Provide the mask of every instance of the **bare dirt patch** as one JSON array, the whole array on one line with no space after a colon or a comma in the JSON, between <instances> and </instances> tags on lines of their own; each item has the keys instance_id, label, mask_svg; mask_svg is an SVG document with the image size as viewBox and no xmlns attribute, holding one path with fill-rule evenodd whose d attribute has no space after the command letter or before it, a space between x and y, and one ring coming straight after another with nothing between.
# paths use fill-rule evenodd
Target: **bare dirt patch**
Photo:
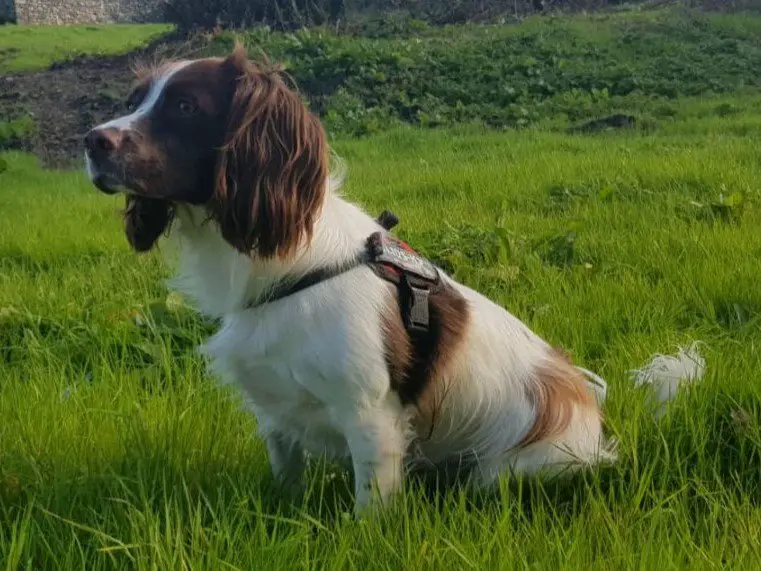
<instances>
[{"instance_id":1,"label":"bare dirt patch","mask_svg":"<svg viewBox=\"0 0 761 571\"><path fill-rule=\"evenodd\" d=\"M190 52L199 45L200 40L189 40L175 33L159 39L139 51L117 56L80 57L64 63L55 64L45 71L0 76L0 117L5 121L31 116L36 127L29 132L0 142L0 149L15 148L35 153L46 167L68 167L82 159L82 138L92 126L115 115L123 110L123 102L134 80L129 66L137 59L156 59Z\"/></svg>"}]
</instances>

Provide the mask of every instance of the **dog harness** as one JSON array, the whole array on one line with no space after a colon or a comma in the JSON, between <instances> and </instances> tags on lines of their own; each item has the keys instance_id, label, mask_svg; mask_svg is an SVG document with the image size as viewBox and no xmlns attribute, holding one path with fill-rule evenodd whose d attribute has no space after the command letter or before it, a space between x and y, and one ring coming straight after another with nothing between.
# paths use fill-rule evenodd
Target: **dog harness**
<instances>
[{"instance_id":1,"label":"dog harness","mask_svg":"<svg viewBox=\"0 0 761 571\"><path fill-rule=\"evenodd\" d=\"M369 266L378 277L393 284L397 288L400 311L406 329L411 332L426 332L429 328L429 295L444 288L439 270L429 261L416 252L407 243L387 233L398 224L398 218L389 211L384 211L377 219L386 232L376 231L368 237L364 249L357 258L332 268L321 268L308 273L295 281L277 286L263 298L249 303L246 308L253 308L282 299L363 265Z\"/></svg>"}]
</instances>

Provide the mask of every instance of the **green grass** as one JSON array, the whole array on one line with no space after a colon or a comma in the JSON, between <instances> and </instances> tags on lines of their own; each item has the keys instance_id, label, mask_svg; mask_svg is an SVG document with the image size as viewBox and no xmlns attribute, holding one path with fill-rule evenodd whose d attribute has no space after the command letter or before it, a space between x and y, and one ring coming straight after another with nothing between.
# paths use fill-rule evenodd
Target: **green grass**
<instances>
[{"instance_id":1,"label":"green grass","mask_svg":"<svg viewBox=\"0 0 761 571\"><path fill-rule=\"evenodd\" d=\"M254 437L254 421L239 409L236 396L217 387L192 349L210 330L189 309L169 297L162 280L170 274L160 255L136 256L127 249L117 214L121 202L90 189L81 172L42 172L28 155L5 153L7 168L0 176L0 552L2 568L415 569L673 569L757 569L761 561L761 328L761 212L759 208L761 108L757 97L673 105L688 118L667 122L652 132L581 137L536 130L496 133L466 128L428 131L397 129L363 140L333 142L350 169L346 194L375 213L389 206L401 216L400 235L453 271L456 277L500 302L552 342L569 348L578 362L601 373L611 384L607 413L609 431L621 441L619 464L560 484L506 480L493 497L460 490L434 497L412 484L394 508L376 520L352 521L349 476L325 467L310 470L304 499L282 495L273 485L262 443ZM655 422L644 394L632 388L625 371L695 339L704 340L708 371L705 380L674 402L666 418Z\"/></svg>"},{"instance_id":2,"label":"green grass","mask_svg":"<svg viewBox=\"0 0 761 571\"><path fill-rule=\"evenodd\" d=\"M162 24L132 25L117 25L64 26L56 27L28 26L7 25L0 27L0 74L34 71L44 69L57 62L61 62L82 55L115 55L129 52L136 49L171 30L171 26Z\"/></svg>"}]
</instances>

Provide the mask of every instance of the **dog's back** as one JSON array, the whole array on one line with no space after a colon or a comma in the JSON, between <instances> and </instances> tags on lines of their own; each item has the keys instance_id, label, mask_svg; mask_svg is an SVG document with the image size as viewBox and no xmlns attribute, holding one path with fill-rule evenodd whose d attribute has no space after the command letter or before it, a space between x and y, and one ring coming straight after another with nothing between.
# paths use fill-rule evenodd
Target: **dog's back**
<instances>
[{"instance_id":1,"label":"dog's back","mask_svg":"<svg viewBox=\"0 0 761 571\"><path fill-rule=\"evenodd\" d=\"M474 461L482 484L489 484L508 468L523 473L535 473L543 469L552 471L590 464L614 457L603 436L600 410L593 391L582 371L571 364L570 360L536 335L516 317L469 287L452 283L468 301L470 316L462 347L448 372L447 378L439 379L431 397L430 413L420 420L418 433L424 433L419 447L428 460L436 464L446 462L459 455Z\"/></svg>"}]
</instances>

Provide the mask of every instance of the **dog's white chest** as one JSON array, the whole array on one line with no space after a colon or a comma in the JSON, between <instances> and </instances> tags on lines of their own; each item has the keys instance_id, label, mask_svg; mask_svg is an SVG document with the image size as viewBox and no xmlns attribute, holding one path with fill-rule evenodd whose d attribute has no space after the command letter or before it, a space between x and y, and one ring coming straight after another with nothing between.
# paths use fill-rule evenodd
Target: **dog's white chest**
<instances>
[{"instance_id":1,"label":"dog's white chest","mask_svg":"<svg viewBox=\"0 0 761 571\"><path fill-rule=\"evenodd\" d=\"M299 442L304 449L314 454L342 458L348 455L347 445L342 431L336 392L343 375L340 369L341 356L331 347L330 336L308 336L304 328L292 326L289 331L280 331L280 324L261 322L254 325L248 320L228 320L221 330L206 343L202 350L210 359L211 368L222 382L234 384L240 390L250 409L256 415L261 433L276 430L291 440Z\"/></svg>"},{"instance_id":2,"label":"dog's white chest","mask_svg":"<svg viewBox=\"0 0 761 571\"><path fill-rule=\"evenodd\" d=\"M381 316L387 309L390 288L368 268L361 267L316 284L294 295L245 310L244 303L272 285L275 266L262 265L256 274L252 272L252 260L233 251L212 227L194 223L194 219L183 219L181 238L181 271L175 285L193 300L203 314L223 319L221 329L202 346L201 351L208 358L213 377L240 389L258 420L262 432L277 431L312 453L341 458L348 456L347 436L357 424L356 412L366 403L383 401L391 388L384 353ZM337 222L323 226L321 237L313 239L312 250L321 239L320 256L303 258L301 267L290 271L302 273L325 264L329 254L342 260L356 254L356 249L377 226L371 219L362 217L349 235L337 234L331 230L340 220L345 224L356 211L351 209L346 215L335 215Z\"/></svg>"}]
</instances>

